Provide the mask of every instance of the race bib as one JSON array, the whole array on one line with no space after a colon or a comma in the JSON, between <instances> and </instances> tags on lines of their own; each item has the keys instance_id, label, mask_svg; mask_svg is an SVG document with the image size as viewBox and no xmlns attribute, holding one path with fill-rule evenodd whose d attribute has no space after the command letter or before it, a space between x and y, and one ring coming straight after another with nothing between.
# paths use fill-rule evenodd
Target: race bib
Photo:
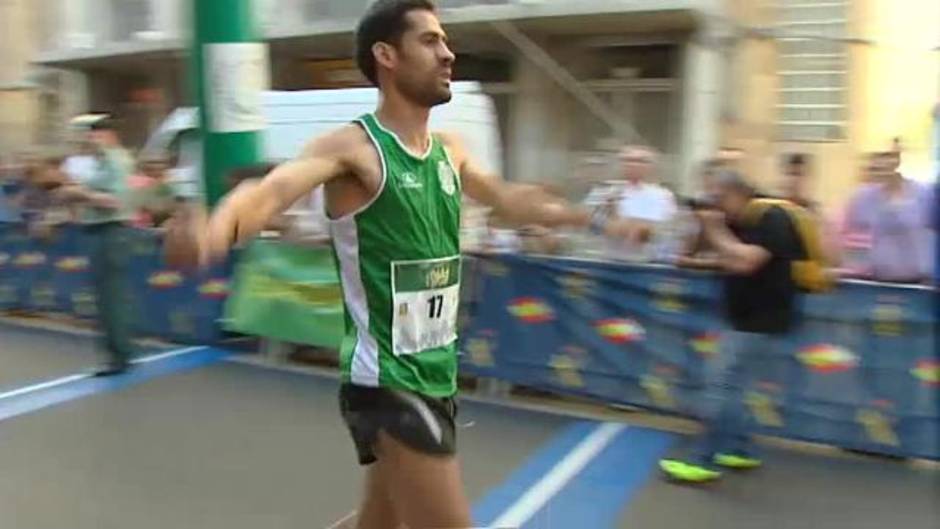
<instances>
[{"instance_id":1,"label":"race bib","mask_svg":"<svg viewBox=\"0 0 940 529\"><path fill-rule=\"evenodd\" d=\"M449 345L457 339L456 333L459 298L461 263L459 256L441 259L392 263L393 324L392 329L393 353L398 356L414 354Z\"/></svg>"}]
</instances>

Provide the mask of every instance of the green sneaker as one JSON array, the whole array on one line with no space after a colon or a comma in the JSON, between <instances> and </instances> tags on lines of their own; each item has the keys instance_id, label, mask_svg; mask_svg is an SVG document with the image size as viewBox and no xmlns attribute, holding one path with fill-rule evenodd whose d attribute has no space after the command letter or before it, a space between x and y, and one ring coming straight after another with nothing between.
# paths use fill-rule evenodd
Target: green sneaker
<instances>
[{"instance_id":1,"label":"green sneaker","mask_svg":"<svg viewBox=\"0 0 940 529\"><path fill-rule=\"evenodd\" d=\"M740 470L747 470L759 468L762 464L762 461L756 458L738 454L725 454L719 453L714 456L714 463L723 467Z\"/></svg>"},{"instance_id":2,"label":"green sneaker","mask_svg":"<svg viewBox=\"0 0 940 529\"><path fill-rule=\"evenodd\" d=\"M715 471L699 465L692 464L677 460L664 459L659 462L661 470L671 478L677 481L693 483L702 483L716 480L721 477L721 472Z\"/></svg>"}]
</instances>

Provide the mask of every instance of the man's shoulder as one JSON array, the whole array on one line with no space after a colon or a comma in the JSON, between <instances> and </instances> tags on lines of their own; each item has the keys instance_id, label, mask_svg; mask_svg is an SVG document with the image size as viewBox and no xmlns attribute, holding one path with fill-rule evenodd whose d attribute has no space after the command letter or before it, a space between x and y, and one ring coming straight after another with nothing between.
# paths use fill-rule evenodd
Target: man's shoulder
<instances>
[{"instance_id":1,"label":"man's shoulder","mask_svg":"<svg viewBox=\"0 0 940 529\"><path fill-rule=\"evenodd\" d=\"M461 166L467 155L464 138L459 134L451 131L439 131L432 131L432 136L438 140L457 167Z\"/></svg>"},{"instance_id":2,"label":"man's shoulder","mask_svg":"<svg viewBox=\"0 0 940 529\"><path fill-rule=\"evenodd\" d=\"M360 179L364 178L371 181L381 175L382 165L382 157L378 146L373 142L366 129L356 123L350 123L327 132L310 141L297 159L325 163L343 175L353 175Z\"/></svg>"},{"instance_id":3,"label":"man's shoulder","mask_svg":"<svg viewBox=\"0 0 940 529\"><path fill-rule=\"evenodd\" d=\"M334 129L312 139L306 146L305 151L310 152L341 152L352 151L370 145L369 137L362 127L356 124L350 123Z\"/></svg>"},{"instance_id":4,"label":"man's shoulder","mask_svg":"<svg viewBox=\"0 0 940 529\"><path fill-rule=\"evenodd\" d=\"M792 225L791 213L784 204L770 204L762 216L760 225L766 225L781 224Z\"/></svg>"},{"instance_id":5,"label":"man's shoulder","mask_svg":"<svg viewBox=\"0 0 940 529\"><path fill-rule=\"evenodd\" d=\"M733 223L735 227L743 232L759 237L765 237L772 234L776 234L780 233L781 228L786 229L793 226L790 214L784 205L770 202L757 209L749 209L756 206L751 205L740 218Z\"/></svg>"},{"instance_id":6,"label":"man's shoulder","mask_svg":"<svg viewBox=\"0 0 940 529\"><path fill-rule=\"evenodd\" d=\"M464 144L464 138L458 133L451 131L436 130L431 132L432 136L438 139L443 145L449 149L462 149Z\"/></svg>"}]
</instances>

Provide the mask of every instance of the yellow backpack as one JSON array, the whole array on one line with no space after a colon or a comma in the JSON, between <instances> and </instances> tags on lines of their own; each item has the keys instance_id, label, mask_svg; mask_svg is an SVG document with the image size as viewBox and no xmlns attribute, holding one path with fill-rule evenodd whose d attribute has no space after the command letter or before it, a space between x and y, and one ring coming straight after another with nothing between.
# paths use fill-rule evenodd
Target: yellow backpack
<instances>
[{"instance_id":1,"label":"yellow backpack","mask_svg":"<svg viewBox=\"0 0 940 529\"><path fill-rule=\"evenodd\" d=\"M760 198L753 200L747 205L743 217L747 225L755 225L768 209L775 206L779 207L787 213L801 241L804 253L804 259L792 261L792 276L798 288L804 292L815 293L822 293L827 292L833 288L834 281L827 269L827 264L822 248L822 241L817 220L812 213L802 207L787 200Z\"/></svg>"}]
</instances>

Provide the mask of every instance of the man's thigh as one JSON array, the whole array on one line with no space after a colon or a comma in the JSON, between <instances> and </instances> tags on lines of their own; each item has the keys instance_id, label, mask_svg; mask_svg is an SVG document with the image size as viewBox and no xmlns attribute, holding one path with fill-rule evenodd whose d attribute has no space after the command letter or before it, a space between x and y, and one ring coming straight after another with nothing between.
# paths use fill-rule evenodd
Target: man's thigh
<instances>
[{"instance_id":1,"label":"man's thigh","mask_svg":"<svg viewBox=\"0 0 940 529\"><path fill-rule=\"evenodd\" d=\"M426 454L413 449L384 432L379 432L377 450L379 471L386 486L400 521L410 528L468 528L472 526L469 504L464 492L460 467L456 457Z\"/></svg>"}]
</instances>

